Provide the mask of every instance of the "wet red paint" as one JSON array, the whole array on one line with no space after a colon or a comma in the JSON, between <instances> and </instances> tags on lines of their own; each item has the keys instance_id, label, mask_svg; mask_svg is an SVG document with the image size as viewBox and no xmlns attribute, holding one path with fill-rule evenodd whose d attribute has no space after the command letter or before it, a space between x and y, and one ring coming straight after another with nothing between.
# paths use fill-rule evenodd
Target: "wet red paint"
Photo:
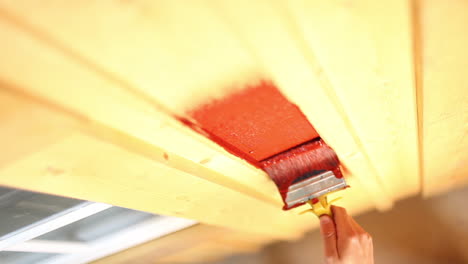
<instances>
[{"instance_id":1,"label":"wet red paint","mask_svg":"<svg viewBox=\"0 0 468 264\"><path fill-rule=\"evenodd\" d=\"M339 168L339 162L333 150L325 144L299 108L288 100L275 86L272 82L263 81L255 85L246 87L240 91L230 94L219 100L214 100L188 112L189 118L179 118L181 122L210 138L230 152L246 160L255 166L265 170L276 184L284 200L289 186L296 180L311 171L332 170L337 177L343 177Z\"/></svg>"},{"instance_id":2,"label":"wet red paint","mask_svg":"<svg viewBox=\"0 0 468 264\"><path fill-rule=\"evenodd\" d=\"M194 123L185 118L177 117L179 121L180 121L187 126L200 133L204 135L225 149L232 154L242 158L258 168L260 168L260 163L249 155L245 153L240 150L234 145L233 145L214 134L209 131L208 131Z\"/></svg>"},{"instance_id":3,"label":"wet red paint","mask_svg":"<svg viewBox=\"0 0 468 264\"><path fill-rule=\"evenodd\" d=\"M214 138L216 142L236 153L242 153L242 157L248 156L250 160L259 161L318 137L317 133L297 106L287 100L285 96L270 82L264 81L254 86L248 86L238 92L231 94L220 100L216 100L189 112L189 116L194 119L197 125Z\"/></svg>"}]
</instances>

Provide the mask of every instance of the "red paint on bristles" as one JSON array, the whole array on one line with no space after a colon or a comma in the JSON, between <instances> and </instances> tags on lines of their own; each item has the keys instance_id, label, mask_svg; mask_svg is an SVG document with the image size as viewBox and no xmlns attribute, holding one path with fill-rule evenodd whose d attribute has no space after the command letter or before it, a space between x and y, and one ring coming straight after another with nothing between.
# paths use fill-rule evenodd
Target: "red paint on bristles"
<instances>
[{"instance_id":1,"label":"red paint on bristles","mask_svg":"<svg viewBox=\"0 0 468 264\"><path fill-rule=\"evenodd\" d=\"M307 175L311 175L319 174L326 171L331 171L339 178L343 177L339 167L339 161L335 152L321 139L316 139L318 140L311 141L269 158L261 162L261 168L267 173L277 186L283 199L285 201L289 186L298 181L298 179ZM290 208L286 208L286 204L284 209L292 209Z\"/></svg>"}]
</instances>

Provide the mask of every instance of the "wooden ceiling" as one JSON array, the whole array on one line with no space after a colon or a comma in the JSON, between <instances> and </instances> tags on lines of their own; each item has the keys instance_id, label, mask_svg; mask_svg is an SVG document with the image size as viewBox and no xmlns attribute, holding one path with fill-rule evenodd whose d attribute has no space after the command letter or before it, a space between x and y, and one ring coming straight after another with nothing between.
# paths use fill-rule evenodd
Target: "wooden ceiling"
<instances>
[{"instance_id":1,"label":"wooden ceiling","mask_svg":"<svg viewBox=\"0 0 468 264\"><path fill-rule=\"evenodd\" d=\"M216 98L260 79L271 79L289 100L298 105L322 137L338 154L351 187L339 203L355 213L376 208L380 210L390 209L395 201L421 193L427 197L466 184L468 177L468 37L468 2L460 0L444 1L429 0L423 1L390 0L320 1L297 0L289 1L212 1L208 0L186 1L32 1L5 0L0 2L0 35L2 40L0 67L0 143L4 152L0 155L0 184L9 186L116 205L155 213L195 219L201 222L274 238L295 238L318 224L312 216L298 216L300 209L289 212L281 211L281 201L274 185L264 173L174 119L200 103Z\"/></svg>"}]
</instances>

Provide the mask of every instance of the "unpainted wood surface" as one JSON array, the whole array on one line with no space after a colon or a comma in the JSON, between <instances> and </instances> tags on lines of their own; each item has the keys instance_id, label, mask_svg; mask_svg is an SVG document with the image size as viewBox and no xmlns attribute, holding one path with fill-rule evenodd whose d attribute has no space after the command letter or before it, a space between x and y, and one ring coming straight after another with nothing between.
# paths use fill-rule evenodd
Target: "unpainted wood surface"
<instances>
[{"instance_id":1,"label":"unpainted wood surface","mask_svg":"<svg viewBox=\"0 0 468 264\"><path fill-rule=\"evenodd\" d=\"M168 166L101 140L81 133L77 133L29 156L5 166L0 172L0 185L21 188L58 195L105 203L148 212L190 218L206 223L228 227L249 232L287 238L298 236L305 229L317 224L317 220L311 215L302 217L293 212L285 212L274 206L233 190Z\"/></svg>"},{"instance_id":2,"label":"unpainted wood surface","mask_svg":"<svg viewBox=\"0 0 468 264\"><path fill-rule=\"evenodd\" d=\"M417 112L413 54L412 17L410 0L396 0L375 1L369 0L347 1L319 1L293 0L283 1L283 9L289 18L299 41L304 41L310 55L309 62L320 71L322 78L328 80L328 85L324 85L340 113L347 121L346 133L351 134L359 149L375 168L377 178L392 199L397 200L418 193L420 189L419 167L418 163Z\"/></svg>"},{"instance_id":3,"label":"unpainted wood surface","mask_svg":"<svg viewBox=\"0 0 468 264\"><path fill-rule=\"evenodd\" d=\"M12 90L8 83L0 83L0 144L2 151L0 154L0 168L6 166L10 163L36 152L53 143L69 135L74 131L79 128L78 122L61 111L53 110L43 107L41 102L25 99L25 95Z\"/></svg>"},{"instance_id":4,"label":"unpainted wood surface","mask_svg":"<svg viewBox=\"0 0 468 264\"><path fill-rule=\"evenodd\" d=\"M419 1L419 18L421 45L420 55L421 71L421 95L422 125L421 130L423 140L422 144L423 158L423 192L425 196L429 196L447 191L452 188L458 188L468 182L468 49L468 36L467 32L468 18L468 2L460 0L446 2L429 0L431 1Z\"/></svg>"}]
</instances>

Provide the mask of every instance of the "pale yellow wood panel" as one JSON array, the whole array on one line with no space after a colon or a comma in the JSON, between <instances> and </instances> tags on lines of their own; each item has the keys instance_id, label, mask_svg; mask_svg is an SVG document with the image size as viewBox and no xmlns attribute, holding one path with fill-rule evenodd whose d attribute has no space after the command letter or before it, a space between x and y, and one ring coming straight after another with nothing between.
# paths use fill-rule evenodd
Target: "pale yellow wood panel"
<instances>
[{"instance_id":1,"label":"pale yellow wood panel","mask_svg":"<svg viewBox=\"0 0 468 264\"><path fill-rule=\"evenodd\" d=\"M98 133L103 137L169 165L242 192L280 207L281 202L276 188L263 171L257 169L229 153L211 141L179 123L162 110L160 106L142 95L137 93L126 83L93 68L92 64L84 62L79 56L57 44L44 33L28 26L7 13L2 14L0 24L0 33L2 38L7 39L0 51L4 59L0 61L0 78L13 85L17 89L43 99L54 105L57 105L97 124L93 132ZM163 86L164 90L173 90L173 87ZM129 50L135 47L127 46Z\"/></svg>"},{"instance_id":2,"label":"pale yellow wood panel","mask_svg":"<svg viewBox=\"0 0 468 264\"><path fill-rule=\"evenodd\" d=\"M48 145L62 139L72 133L78 126L76 121L64 114L43 107L41 103L30 100L25 100L23 95L14 92L8 84L4 83L0 83L0 144L2 152L0 154L0 168L16 160L35 152Z\"/></svg>"},{"instance_id":3,"label":"pale yellow wood panel","mask_svg":"<svg viewBox=\"0 0 468 264\"><path fill-rule=\"evenodd\" d=\"M274 206L233 190L173 168L93 137L79 133L51 145L36 153L5 166L0 172L0 185L31 190L35 191L105 203L148 212L189 218L213 225L229 227L234 230L262 234L268 236L286 238L294 238L302 234L305 229L316 224L317 220L311 215L299 215L291 211L285 212Z\"/></svg>"},{"instance_id":4,"label":"pale yellow wood panel","mask_svg":"<svg viewBox=\"0 0 468 264\"><path fill-rule=\"evenodd\" d=\"M210 97L222 95L234 89L240 88L247 82L254 81L262 77L259 68L246 51L241 47L233 34L227 30L227 26L218 19L214 11L202 1L175 1L169 0L121 2L117 1L89 1L65 2L58 0L51 0L45 5L40 1L2 1L0 5L9 14L22 20L48 35L50 39L94 68L125 81L134 88L152 96L156 101L174 112L183 114L183 110L189 109L200 102L204 102Z\"/></svg>"},{"instance_id":5,"label":"pale yellow wood panel","mask_svg":"<svg viewBox=\"0 0 468 264\"><path fill-rule=\"evenodd\" d=\"M369 194L368 202L373 202L379 209L388 209L392 203L392 197L388 194L381 174L375 168L361 142L362 140L344 111L341 103L336 97L334 90L319 64L305 45L301 45L301 35L296 33L288 18L284 16L281 6L273 4L269 1L211 1L212 5L218 12L219 16L226 21L241 40L243 44L262 65L279 87L292 101L298 105L328 144L334 148L343 164L347 169L347 177L353 177L359 180L358 184L362 186L365 193Z\"/></svg>"},{"instance_id":6,"label":"pale yellow wood panel","mask_svg":"<svg viewBox=\"0 0 468 264\"><path fill-rule=\"evenodd\" d=\"M314 55L319 67L323 70L322 74L329 80L331 89L351 127L348 131L356 135L356 141L364 150L369 159L376 168L381 181L394 199L399 199L418 193L420 189L420 180L418 158L418 138L413 55L412 28L410 1L404 0L393 0L377 1L369 0L347 1L319 1L295 0L282 2L288 14Z\"/></svg>"},{"instance_id":7,"label":"pale yellow wood panel","mask_svg":"<svg viewBox=\"0 0 468 264\"><path fill-rule=\"evenodd\" d=\"M424 168L423 191L426 196L444 192L451 188L458 187L467 182L468 176L468 44L467 26L468 22L468 2L460 0L446 1L419 1L419 25L421 29L421 48L422 106L421 104L423 123L423 164Z\"/></svg>"}]
</instances>

